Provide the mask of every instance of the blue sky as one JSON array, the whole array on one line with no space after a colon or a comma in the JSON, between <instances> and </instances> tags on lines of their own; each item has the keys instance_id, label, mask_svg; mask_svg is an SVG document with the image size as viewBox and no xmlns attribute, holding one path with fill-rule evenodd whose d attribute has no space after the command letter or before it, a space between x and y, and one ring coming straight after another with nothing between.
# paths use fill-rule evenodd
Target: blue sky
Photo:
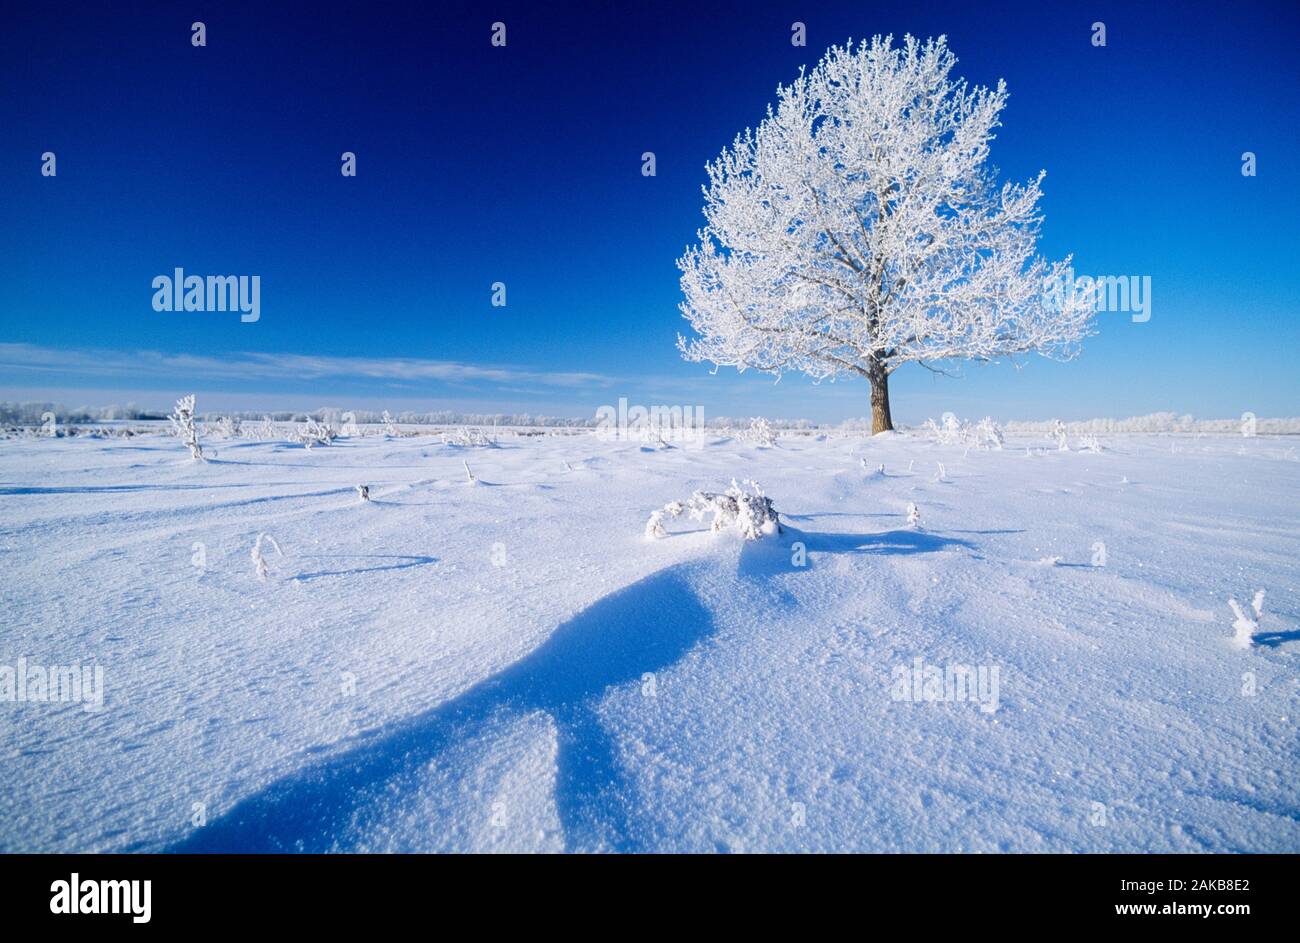
<instances>
[{"instance_id":1,"label":"blue sky","mask_svg":"<svg viewBox=\"0 0 1300 943\"><path fill-rule=\"evenodd\" d=\"M0 38L0 398L166 406L180 393L197 391L201 409L353 407L592 415L601 403L702 404L707 415L765 415L833 420L868 414L866 385L718 371L682 362L673 345L682 321L675 261L699 226L704 163L762 114L776 87L834 43L879 33L947 34L964 78L986 85L1005 77L1011 94L992 157L1006 179L1023 180L1046 168L1042 253L1053 259L1073 252L1078 273L1152 276L1151 321L1108 313L1076 362L970 367L955 381L907 366L892 378L895 421L915 422L944 411L1009 418L1124 416L1166 409L1206 416L1300 414L1295 250L1300 246L1300 83L1293 44L1300 18L1295 3L1174 4L1094 3L701 3L273 4L28 4L10 8ZM153 311L151 280L180 266L191 274L260 274L262 319L247 325L231 314ZM206 21L207 47L190 46L190 22ZM807 23L808 47L790 46L790 23ZM358 176L339 175L341 152L357 153ZM507 23L507 47L489 45L492 21ZM42 152L57 153L58 177L40 176ZM1241 153L1257 153L1258 177L1241 176ZM1106 22L1107 47L1091 46L1091 23ZM658 176L641 176L640 155L655 151ZM506 308L489 304L495 281L507 284Z\"/></svg>"}]
</instances>

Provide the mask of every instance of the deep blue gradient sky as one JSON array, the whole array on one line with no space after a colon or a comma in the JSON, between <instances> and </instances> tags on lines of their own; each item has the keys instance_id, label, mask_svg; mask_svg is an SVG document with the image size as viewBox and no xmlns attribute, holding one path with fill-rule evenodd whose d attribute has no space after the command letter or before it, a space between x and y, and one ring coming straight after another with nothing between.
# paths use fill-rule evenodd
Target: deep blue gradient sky
<instances>
[{"instance_id":1,"label":"deep blue gradient sky","mask_svg":"<svg viewBox=\"0 0 1300 943\"><path fill-rule=\"evenodd\" d=\"M912 423L944 411L1009 418L1124 416L1166 409L1206 416L1300 414L1297 248L1300 244L1300 75L1295 48L1300 6L1294 3L717 3L695 3L7 4L0 35L0 398L165 406L181 392L198 391L200 409L352 406L591 415L604 402L703 404L707 416L763 414L831 420L869 413L864 381L815 386L796 374L781 380L683 363L673 345L681 320L675 261L700 225L702 167L743 128L760 120L775 88L834 43L879 33L947 34L962 76L984 85L1005 77L1012 95L992 154L1004 177L1021 181L1046 168L1042 251L1052 259L1073 252L1079 273L1151 275L1152 320L1107 313L1077 362L968 367L957 381L906 366L893 379L895 420ZM244 325L235 314L154 313L150 281L180 265L190 274L260 274L262 320ZM191 47L190 22L207 23L208 47ZM358 177L340 176L340 153L357 153ZM58 177L39 175L42 151L57 153ZM508 46L489 45L492 21L507 22ZM792 21L807 22L807 48L789 44ZM508 307L490 306L492 282L507 283ZM1092 47L1090 23L1106 22L1108 46ZM1258 154L1258 177L1241 176L1244 150ZM658 176L642 177L640 155L656 152Z\"/></svg>"}]
</instances>

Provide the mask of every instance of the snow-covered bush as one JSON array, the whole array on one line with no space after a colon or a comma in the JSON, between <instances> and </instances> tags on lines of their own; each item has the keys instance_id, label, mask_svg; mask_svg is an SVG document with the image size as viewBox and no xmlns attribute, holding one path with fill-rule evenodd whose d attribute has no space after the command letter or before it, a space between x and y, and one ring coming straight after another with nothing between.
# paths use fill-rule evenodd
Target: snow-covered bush
<instances>
[{"instance_id":1,"label":"snow-covered bush","mask_svg":"<svg viewBox=\"0 0 1300 943\"><path fill-rule=\"evenodd\" d=\"M940 444L973 446L989 449L1002 449L1005 439L1003 428L990 417L985 417L977 425L961 419L951 412L945 412L938 424L932 419L927 419L925 426L926 432Z\"/></svg>"},{"instance_id":2,"label":"snow-covered bush","mask_svg":"<svg viewBox=\"0 0 1300 943\"><path fill-rule=\"evenodd\" d=\"M648 539L658 539L668 536L668 532L664 526L663 522L665 511L661 510L656 510L650 516L644 530L644 536Z\"/></svg>"},{"instance_id":3,"label":"snow-covered bush","mask_svg":"<svg viewBox=\"0 0 1300 943\"><path fill-rule=\"evenodd\" d=\"M266 560L262 552L262 544L264 540L271 545L279 556L284 556L275 539L265 532L260 532L251 551L251 557L259 580L265 581L269 572Z\"/></svg>"},{"instance_id":4,"label":"snow-covered bush","mask_svg":"<svg viewBox=\"0 0 1300 943\"><path fill-rule=\"evenodd\" d=\"M645 529L645 536L652 539L668 536L663 524L665 515L675 518L687 513L693 520L702 521L708 513L712 515L711 530L716 532L733 528L746 540L756 540L763 536L782 532L778 513L755 481L747 480L742 484L750 486L750 492L733 479L730 487L723 493L696 491L687 502L673 501L651 514Z\"/></svg>"},{"instance_id":5,"label":"snow-covered bush","mask_svg":"<svg viewBox=\"0 0 1300 943\"><path fill-rule=\"evenodd\" d=\"M445 432L442 437L445 445L465 448L489 448L496 447L497 443L480 430L463 426L452 432Z\"/></svg>"},{"instance_id":6,"label":"snow-covered bush","mask_svg":"<svg viewBox=\"0 0 1300 943\"><path fill-rule=\"evenodd\" d=\"M1103 452L1103 448L1097 436L1093 434L1089 434L1079 437L1078 446L1081 451L1090 453L1099 454Z\"/></svg>"},{"instance_id":7,"label":"snow-covered bush","mask_svg":"<svg viewBox=\"0 0 1300 943\"><path fill-rule=\"evenodd\" d=\"M356 489L359 496L359 500L363 502L369 502L370 500L368 484L357 484Z\"/></svg>"},{"instance_id":8,"label":"snow-covered bush","mask_svg":"<svg viewBox=\"0 0 1300 943\"><path fill-rule=\"evenodd\" d=\"M264 416L261 420L246 422L241 425L240 430L241 434L244 438L258 440L270 440L279 439L281 435L279 428L270 416Z\"/></svg>"},{"instance_id":9,"label":"snow-covered bush","mask_svg":"<svg viewBox=\"0 0 1300 943\"><path fill-rule=\"evenodd\" d=\"M1262 616L1262 609L1265 591L1261 589L1256 592L1251 605L1254 615L1253 619L1243 610L1235 598L1229 598L1228 603L1236 618L1233 624L1235 634L1231 641L1233 646L1242 649L1249 648L1252 643L1252 638L1259 627L1259 620Z\"/></svg>"},{"instance_id":10,"label":"snow-covered bush","mask_svg":"<svg viewBox=\"0 0 1300 943\"><path fill-rule=\"evenodd\" d=\"M1005 434L1003 428L990 417L984 417L976 427L977 441L982 447L993 449L1002 449L1005 441Z\"/></svg>"},{"instance_id":11,"label":"snow-covered bush","mask_svg":"<svg viewBox=\"0 0 1300 943\"><path fill-rule=\"evenodd\" d=\"M752 418L748 429L740 433L739 438L748 443L761 448L769 448L777 445L777 434L772 424L767 418L759 416Z\"/></svg>"},{"instance_id":12,"label":"snow-covered bush","mask_svg":"<svg viewBox=\"0 0 1300 943\"><path fill-rule=\"evenodd\" d=\"M930 435L940 444L966 444L969 435L968 424L961 421L952 412L945 412L938 423L931 419L927 419L926 428Z\"/></svg>"},{"instance_id":13,"label":"snow-covered bush","mask_svg":"<svg viewBox=\"0 0 1300 943\"><path fill-rule=\"evenodd\" d=\"M920 513L915 503L909 502L907 506L907 522L909 526L915 529L920 529Z\"/></svg>"},{"instance_id":14,"label":"snow-covered bush","mask_svg":"<svg viewBox=\"0 0 1300 943\"><path fill-rule=\"evenodd\" d=\"M1053 419L1051 426L1051 436L1056 442L1058 451L1069 451L1068 441L1065 424L1060 419Z\"/></svg>"},{"instance_id":15,"label":"snow-covered bush","mask_svg":"<svg viewBox=\"0 0 1300 943\"><path fill-rule=\"evenodd\" d=\"M656 424L646 424L641 426L639 433L641 442L646 446L659 450L669 450L674 447L663 437L666 430L671 437L676 433L669 427Z\"/></svg>"},{"instance_id":16,"label":"snow-covered bush","mask_svg":"<svg viewBox=\"0 0 1300 943\"><path fill-rule=\"evenodd\" d=\"M189 448L193 460L200 461L204 460L202 449L198 439L198 432L195 422L195 394L189 394L177 400L174 412L169 417L175 435Z\"/></svg>"},{"instance_id":17,"label":"snow-covered bush","mask_svg":"<svg viewBox=\"0 0 1300 943\"><path fill-rule=\"evenodd\" d=\"M330 424L318 422L309 415L301 428L295 433L295 439L302 444L309 450L316 445L330 445L338 435Z\"/></svg>"},{"instance_id":18,"label":"snow-covered bush","mask_svg":"<svg viewBox=\"0 0 1300 943\"><path fill-rule=\"evenodd\" d=\"M217 433L226 439L238 437L241 431L241 423L239 419L229 416L219 417L215 425Z\"/></svg>"},{"instance_id":19,"label":"snow-covered bush","mask_svg":"<svg viewBox=\"0 0 1300 943\"><path fill-rule=\"evenodd\" d=\"M399 434L392 417L386 409L382 414L382 421L384 428L384 436L396 438Z\"/></svg>"}]
</instances>

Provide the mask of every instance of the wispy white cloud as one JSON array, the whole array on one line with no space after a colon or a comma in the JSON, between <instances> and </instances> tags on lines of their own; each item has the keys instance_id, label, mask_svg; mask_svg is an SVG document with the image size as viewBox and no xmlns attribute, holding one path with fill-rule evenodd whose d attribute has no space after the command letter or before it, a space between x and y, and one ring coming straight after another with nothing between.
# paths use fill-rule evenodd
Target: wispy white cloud
<instances>
[{"instance_id":1,"label":"wispy white cloud","mask_svg":"<svg viewBox=\"0 0 1300 943\"><path fill-rule=\"evenodd\" d=\"M150 375L168 373L206 379L273 380L309 380L325 378L356 378L402 382L433 381L454 384L509 384L554 387L607 386L617 381L607 376L583 372L543 371L516 367L413 358L351 357L253 352L232 353L221 357L148 351L120 351L54 348L28 344L0 344L0 369L52 373L75 373L90 376L139 376L142 370Z\"/></svg>"}]
</instances>

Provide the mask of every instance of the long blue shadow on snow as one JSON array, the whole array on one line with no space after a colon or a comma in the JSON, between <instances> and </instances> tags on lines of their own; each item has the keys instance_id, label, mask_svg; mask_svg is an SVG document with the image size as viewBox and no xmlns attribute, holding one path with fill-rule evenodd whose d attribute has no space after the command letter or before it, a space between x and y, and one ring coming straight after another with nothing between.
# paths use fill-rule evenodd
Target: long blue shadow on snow
<instances>
[{"instance_id":1,"label":"long blue shadow on snow","mask_svg":"<svg viewBox=\"0 0 1300 943\"><path fill-rule=\"evenodd\" d=\"M809 552L834 553L857 553L899 555L935 552L956 547L971 549L973 545L964 539L919 530L903 529L874 533L846 533L802 532L790 527L790 540L803 540Z\"/></svg>"},{"instance_id":2,"label":"long blue shadow on snow","mask_svg":"<svg viewBox=\"0 0 1300 943\"><path fill-rule=\"evenodd\" d=\"M456 698L403 724L395 731L272 784L236 805L232 810L166 850L173 852L303 852L344 851L364 842L367 823L376 824L386 805L420 785L421 775L450 748L487 737L502 723L540 709L552 716L558 731L556 802L568 850L634 851L653 847L638 816L632 789L617 761L615 746L595 711L603 693L671 666L716 629L686 578L688 563L663 571L604 598L557 628L547 641L521 661L484 680ZM439 822L429 821L428 829L440 829Z\"/></svg>"},{"instance_id":3,"label":"long blue shadow on snow","mask_svg":"<svg viewBox=\"0 0 1300 943\"><path fill-rule=\"evenodd\" d=\"M435 557L419 555L388 555L373 554L369 555L306 555L299 559L306 559L392 560L396 562L343 569L301 573L289 579L299 581L306 581L323 577L369 573L391 570L398 570L421 566L430 565L438 561Z\"/></svg>"},{"instance_id":4,"label":"long blue shadow on snow","mask_svg":"<svg viewBox=\"0 0 1300 943\"><path fill-rule=\"evenodd\" d=\"M1253 638L1255 643L1262 646L1276 648L1287 642L1300 641L1300 630L1293 630L1289 631L1271 631L1256 634Z\"/></svg>"}]
</instances>

